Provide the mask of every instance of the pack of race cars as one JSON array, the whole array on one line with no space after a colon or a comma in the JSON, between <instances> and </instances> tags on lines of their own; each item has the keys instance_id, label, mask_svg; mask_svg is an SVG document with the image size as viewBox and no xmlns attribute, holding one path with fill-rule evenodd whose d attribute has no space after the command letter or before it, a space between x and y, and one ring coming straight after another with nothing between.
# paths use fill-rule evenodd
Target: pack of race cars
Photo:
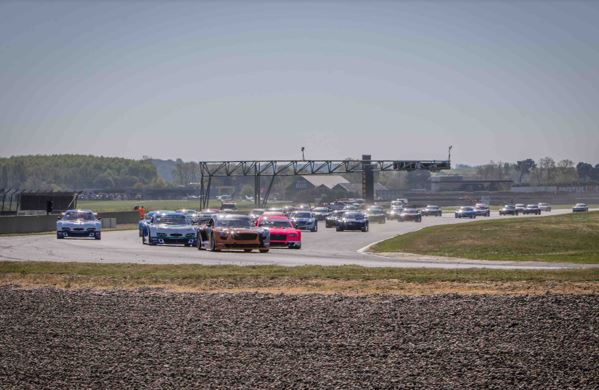
<instances>
[{"instance_id":1,"label":"pack of race cars","mask_svg":"<svg viewBox=\"0 0 599 390\"><path fill-rule=\"evenodd\" d=\"M254 209L246 215L238 214L234 210L210 209L199 211L184 209L174 211L168 210L157 210L148 212L138 225L138 229L142 244L149 245L178 244L203 250L217 251L234 249L249 252L256 250L264 254L274 247L300 249L302 245L302 231L318 232L318 224L324 222L326 228L334 228L338 232L353 230L368 232L370 223L385 223L389 220L421 222L423 216L442 216L443 210L437 205L428 205L423 208L415 208L407 205L407 200L402 199L391 202L390 209L386 210L379 205L365 206L364 202L335 202L328 205L311 208L307 205L287 206L282 208ZM101 239L101 221L92 210L68 210L57 220L57 238L82 237ZM551 211L551 206L545 203L525 205L521 204L507 205L499 210L499 215L539 214L543 211ZM474 207L462 206L454 211L455 218L475 218L479 216L490 216L490 209L488 205L478 202ZM573 212L588 211L587 204L578 204L573 208Z\"/></svg>"}]
</instances>

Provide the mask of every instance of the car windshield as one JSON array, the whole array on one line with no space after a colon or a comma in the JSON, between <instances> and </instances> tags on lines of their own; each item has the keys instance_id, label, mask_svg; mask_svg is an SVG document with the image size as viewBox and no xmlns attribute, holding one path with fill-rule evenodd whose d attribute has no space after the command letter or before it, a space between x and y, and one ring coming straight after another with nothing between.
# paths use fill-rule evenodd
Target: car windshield
<instances>
[{"instance_id":1,"label":"car windshield","mask_svg":"<svg viewBox=\"0 0 599 390\"><path fill-rule=\"evenodd\" d=\"M326 208L315 208L314 211L317 212L326 212L329 210Z\"/></svg>"},{"instance_id":2,"label":"car windshield","mask_svg":"<svg viewBox=\"0 0 599 390\"><path fill-rule=\"evenodd\" d=\"M251 226L251 222L249 218L241 217L238 217L234 218L228 218L218 219L216 223L216 226L220 227L233 228L250 228Z\"/></svg>"},{"instance_id":3,"label":"car windshield","mask_svg":"<svg viewBox=\"0 0 599 390\"><path fill-rule=\"evenodd\" d=\"M188 224L188 221L185 215L167 215L163 216L160 216L156 218L156 222L160 224L173 225L184 225Z\"/></svg>"},{"instance_id":4,"label":"car windshield","mask_svg":"<svg viewBox=\"0 0 599 390\"><path fill-rule=\"evenodd\" d=\"M177 212L182 213L188 215L198 214L197 213L197 211L189 209L183 209L181 210L177 210Z\"/></svg>"},{"instance_id":5,"label":"car windshield","mask_svg":"<svg viewBox=\"0 0 599 390\"><path fill-rule=\"evenodd\" d=\"M85 220L94 220L95 218L94 214L90 212L68 212L64 215L63 219L66 220L80 220L78 219Z\"/></svg>"},{"instance_id":6,"label":"car windshield","mask_svg":"<svg viewBox=\"0 0 599 390\"><path fill-rule=\"evenodd\" d=\"M298 212L293 214L293 217L298 218L310 218L312 217L311 213L307 212Z\"/></svg>"},{"instance_id":7,"label":"car windshield","mask_svg":"<svg viewBox=\"0 0 599 390\"><path fill-rule=\"evenodd\" d=\"M461 207L461 210L466 211L471 211L474 209L471 207Z\"/></svg>"},{"instance_id":8,"label":"car windshield","mask_svg":"<svg viewBox=\"0 0 599 390\"><path fill-rule=\"evenodd\" d=\"M504 208L507 209L512 209L515 207L512 205L505 205Z\"/></svg>"},{"instance_id":9,"label":"car windshield","mask_svg":"<svg viewBox=\"0 0 599 390\"><path fill-rule=\"evenodd\" d=\"M287 228L293 227L292 226L289 220L271 220L265 219L267 220L262 220L259 225L259 226L264 227Z\"/></svg>"},{"instance_id":10,"label":"car windshield","mask_svg":"<svg viewBox=\"0 0 599 390\"><path fill-rule=\"evenodd\" d=\"M437 209L440 207L438 206L429 205L425 207L430 210L431 209Z\"/></svg>"},{"instance_id":11,"label":"car windshield","mask_svg":"<svg viewBox=\"0 0 599 390\"><path fill-rule=\"evenodd\" d=\"M364 218L363 214L359 213L345 213L344 216L344 218L351 219L362 219Z\"/></svg>"}]
</instances>

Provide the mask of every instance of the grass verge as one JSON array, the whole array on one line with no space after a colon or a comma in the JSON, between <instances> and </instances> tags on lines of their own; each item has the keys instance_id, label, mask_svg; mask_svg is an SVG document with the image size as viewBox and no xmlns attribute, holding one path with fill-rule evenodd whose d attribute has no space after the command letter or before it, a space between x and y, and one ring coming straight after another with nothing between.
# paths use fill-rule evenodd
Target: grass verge
<instances>
[{"instance_id":1,"label":"grass verge","mask_svg":"<svg viewBox=\"0 0 599 390\"><path fill-rule=\"evenodd\" d=\"M366 268L357 266L325 267L319 266L288 267L274 266L244 266L164 265L74 263L36 262L0 262L0 285L18 285L24 287L42 287L110 289L162 288L172 291L221 292L312 293L330 294L335 293L360 295L381 294L424 295L453 293L476 294L535 294L549 292L599 294L599 269L585 270L498 270L476 269L457 270L429 269Z\"/></svg>"},{"instance_id":2,"label":"grass verge","mask_svg":"<svg viewBox=\"0 0 599 390\"><path fill-rule=\"evenodd\" d=\"M475 222L466 224L434 226L393 238L374 245L371 249L376 252L403 252L437 256L444 256L483 260L534 261L599 264L599 212L589 212L537 218L524 218Z\"/></svg>"}]
</instances>

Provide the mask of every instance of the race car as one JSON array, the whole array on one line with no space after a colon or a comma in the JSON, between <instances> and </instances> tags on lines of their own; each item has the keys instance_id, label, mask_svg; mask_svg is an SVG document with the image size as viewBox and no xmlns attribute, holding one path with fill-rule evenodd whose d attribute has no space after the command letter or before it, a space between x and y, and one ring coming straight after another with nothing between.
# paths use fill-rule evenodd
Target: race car
<instances>
[{"instance_id":1,"label":"race car","mask_svg":"<svg viewBox=\"0 0 599 390\"><path fill-rule=\"evenodd\" d=\"M145 214L145 217L139 221L138 226L139 233L139 237L143 237L144 233L147 229L147 225L151 220L153 216L160 214L169 213L173 212L174 211L166 210L157 210L155 211L151 211Z\"/></svg>"},{"instance_id":2,"label":"race car","mask_svg":"<svg viewBox=\"0 0 599 390\"><path fill-rule=\"evenodd\" d=\"M191 220L192 224L197 224L199 220L199 215L198 211L191 209L180 209L175 211L178 213L181 213L186 215Z\"/></svg>"},{"instance_id":3,"label":"race car","mask_svg":"<svg viewBox=\"0 0 599 390\"><path fill-rule=\"evenodd\" d=\"M477 216L481 216L490 217L490 208L487 204L481 203L477 203L474 208Z\"/></svg>"},{"instance_id":4,"label":"race car","mask_svg":"<svg viewBox=\"0 0 599 390\"><path fill-rule=\"evenodd\" d=\"M541 210L538 205L539 204L528 204L522 213L525 215L532 214L537 215L541 215Z\"/></svg>"},{"instance_id":5,"label":"race car","mask_svg":"<svg viewBox=\"0 0 599 390\"><path fill-rule=\"evenodd\" d=\"M265 216L263 215L257 220L256 225L269 230L270 236L270 247L287 247L291 249L301 249L301 231L294 227L290 219L285 216L276 215L270 216Z\"/></svg>"},{"instance_id":6,"label":"race car","mask_svg":"<svg viewBox=\"0 0 599 390\"><path fill-rule=\"evenodd\" d=\"M198 229L197 244L197 249L204 249L214 251L220 251L224 249L240 249L246 252L250 252L255 249L263 253L269 252L270 244L269 230L255 226L251 217L246 215L226 214L219 214L212 218L209 222Z\"/></svg>"},{"instance_id":7,"label":"race car","mask_svg":"<svg viewBox=\"0 0 599 390\"><path fill-rule=\"evenodd\" d=\"M332 210L327 207L317 207L312 210L317 220L322 221L324 220L331 214Z\"/></svg>"},{"instance_id":8,"label":"race car","mask_svg":"<svg viewBox=\"0 0 599 390\"><path fill-rule=\"evenodd\" d=\"M472 207L468 206L462 206L455 210L454 214L455 218L476 218L477 214L476 210Z\"/></svg>"},{"instance_id":9,"label":"race car","mask_svg":"<svg viewBox=\"0 0 599 390\"><path fill-rule=\"evenodd\" d=\"M342 210L335 210L329 215L325 218L325 227L328 228L336 227L339 220L343 215L346 212Z\"/></svg>"},{"instance_id":10,"label":"race car","mask_svg":"<svg viewBox=\"0 0 599 390\"><path fill-rule=\"evenodd\" d=\"M155 214L150 220L142 237L142 244L156 245L159 244L182 244L185 246L195 246L197 241L197 233L189 218L185 214L173 212Z\"/></svg>"},{"instance_id":11,"label":"race car","mask_svg":"<svg viewBox=\"0 0 599 390\"><path fill-rule=\"evenodd\" d=\"M387 219L392 219L399 220L399 215L402 211L403 210L403 206L399 205L392 205L390 210L387 213Z\"/></svg>"},{"instance_id":12,"label":"race car","mask_svg":"<svg viewBox=\"0 0 599 390\"><path fill-rule=\"evenodd\" d=\"M515 206L510 204L505 204L504 207L499 210L499 214L500 216L509 215L516 215L516 217L519 213Z\"/></svg>"},{"instance_id":13,"label":"race car","mask_svg":"<svg viewBox=\"0 0 599 390\"><path fill-rule=\"evenodd\" d=\"M318 222L313 212L307 211L295 211L288 215L293 224L296 229L303 230L309 230L312 232L318 232Z\"/></svg>"},{"instance_id":14,"label":"race car","mask_svg":"<svg viewBox=\"0 0 599 390\"><path fill-rule=\"evenodd\" d=\"M336 227L336 231L341 232L347 230L360 230L363 232L368 232L369 228L369 222L367 217L364 213L356 211L346 211L343 215L339 220Z\"/></svg>"},{"instance_id":15,"label":"race car","mask_svg":"<svg viewBox=\"0 0 599 390\"><path fill-rule=\"evenodd\" d=\"M421 210L420 211L422 216L436 216L441 217L442 215L442 210L439 206L435 205L427 205L426 207Z\"/></svg>"},{"instance_id":16,"label":"race car","mask_svg":"<svg viewBox=\"0 0 599 390\"><path fill-rule=\"evenodd\" d=\"M573 212L588 212L588 205L584 203L577 203L572 209Z\"/></svg>"},{"instance_id":17,"label":"race car","mask_svg":"<svg viewBox=\"0 0 599 390\"><path fill-rule=\"evenodd\" d=\"M69 237L88 237L97 240L101 240L101 221L97 218L97 214L90 210L68 210L59 218L56 224L56 229L57 239L63 239Z\"/></svg>"},{"instance_id":18,"label":"race car","mask_svg":"<svg viewBox=\"0 0 599 390\"><path fill-rule=\"evenodd\" d=\"M410 221L421 222L422 222L422 216L419 210L414 208L404 208L398 217L398 222Z\"/></svg>"},{"instance_id":19,"label":"race car","mask_svg":"<svg viewBox=\"0 0 599 390\"><path fill-rule=\"evenodd\" d=\"M366 210L366 214L369 221L371 222L375 222L383 224L386 223L386 215L385 211L382 207L378 206L371 206Z\"/></svg>"}]
</instances>

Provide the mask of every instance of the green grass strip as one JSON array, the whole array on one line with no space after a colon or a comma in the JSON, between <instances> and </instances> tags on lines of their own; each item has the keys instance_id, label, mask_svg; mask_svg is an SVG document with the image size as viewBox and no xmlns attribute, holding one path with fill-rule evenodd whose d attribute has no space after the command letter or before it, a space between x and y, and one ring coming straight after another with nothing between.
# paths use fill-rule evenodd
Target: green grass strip
<instances>
[{"instance_id":1,"label":"green grass strip","mask_svg":"<svg viewBox=\"0 0 599 390\"><path fill-rule=\"evenodd\" d=\"M165 265L119 264L36 262L0 262L0 274L19 274L23 276L35 276L52 275L97 278L106 278L116 281L127 281L183 284L220 279L232 282L239 282L255 279L340 280L395 280L414 283L447 282L471 282L534 281L538 282L549 281L599 281L599 269L575 270L515 270L469 269L452 270L416 268L368 268L357 266L324 267L320 266L285 267L279 266L246 266L220 265L216 266L194 265Z\"/></svg>"},{"instance_id":2,"label":"green grass strip","mask_svg":"<svg viewBox=\"0 0 599 390\"><path fill-rule=\"evenodd\" d=\"M448 225L429 227L416 232L405 234L379 243L371 249L376 252L404 252L428 255L457 257L471 259L494 260L534 261L599 264L599 212L589 212L537 218L513 218L502 220L491 220L455 225Z\"/></svg>"}]
</instances>

